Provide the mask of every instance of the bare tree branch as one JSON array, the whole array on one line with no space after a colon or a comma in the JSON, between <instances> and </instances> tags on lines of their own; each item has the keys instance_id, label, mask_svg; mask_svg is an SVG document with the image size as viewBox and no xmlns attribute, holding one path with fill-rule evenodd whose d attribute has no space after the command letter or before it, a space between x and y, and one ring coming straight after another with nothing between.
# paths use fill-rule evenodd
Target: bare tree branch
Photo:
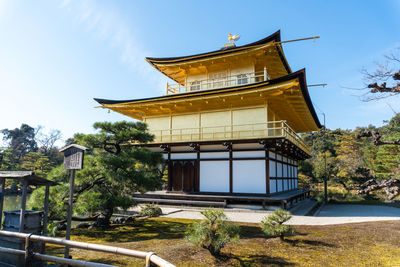
<instances>
[{"instance_id":1,"label":"bare tree branch","mask_svg":"<svg viewBox=\"0 0 400 267\"><path fill-rule=\"evenodd\" d=\"M383 141L379 140L383 137L377 132L375 131L363 131L358 134L357 137L359 139L363 137L372 137L374 145L378 146L383 145L400 145L400 139L392 141Z\"/></svg>"},{"instance_id":2,"label":"bare tree branch","mask_svg":"<svg viewBox=\"0 0 400 267\"><path fill-rule=\"evenodd\" d=\"M392 179L382 181L378 181L375 179L371 179L366 182L360 186L361 189L357 191L357 194L364 194L378 190L383 189L386 193L388 200L392 200L396 198L398 196L400 196L400 181L399 179L391 178Z\"/></svg>"}]
</instances>

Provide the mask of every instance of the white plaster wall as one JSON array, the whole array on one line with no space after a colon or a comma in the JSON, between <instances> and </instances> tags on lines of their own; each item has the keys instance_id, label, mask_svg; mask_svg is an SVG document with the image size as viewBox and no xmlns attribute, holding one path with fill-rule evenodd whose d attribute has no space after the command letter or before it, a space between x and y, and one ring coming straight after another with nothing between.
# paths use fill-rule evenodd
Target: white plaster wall
<instances>
[{"instance_id":1,"label":"white plaster wall","mask_svg":"<svg viewBox=\"0 0 400 267\"><path fill-rule=\"evenodd\" d=\"M171 159L197 159L197 153L171 153Z\"/></svg>"},{"instance_id":2,"label":"white plaster wall","mask_svg":"<svg viewBox=\"0 0 400 267\"><path fill-rule=\"evenodd\" d=\"M284 191L283 190L282 183L282 179L278 179L280 180L277 180L278 184L278 192Z\"/></svg>"},{"instance_id":3,"label":"white plaster wall","mask_svg":"<svg viewBox=\"0 0 400 267\"><path fill-rule=\"evenodd\" d=\"M202 159L206 159L221 158L229 158L229 152L201 152L200 154L200 158Z\"/></svg>"},{"instance_id":4,"label":"white plaster wall","mask_svg":"<svg viewBox=\"0 0 400 267\"><path fill-rule=\"evenodd\" d=\"M233 193L266 193L265 160L242 160L238 161L233 161Z\"/></svg>"},{"instance_id":5,"label":"white plaster wall","mask_svg":"<svg viewBox=\"0 0 400 267\"><path fill-rule=\"evenodd\" d=\"M200 161L200 192L229 192L229 161Z\"/></svg>"},{"instance_id":6,"label":"white plaster wall","mask_svg":"<svg viewBox=\"0 0 400 267\"><path fill-rule=\"evenodd\" d=\"M277 177L282 177L282 163L277 162L276 165L277 163Z\"/></svg>"},{"instance_id":7,"label":"white plaster wall","mask_svg":"<svg viewBox=\"0 0 400 267\"><path fill-rule=\"evenodd\" d=\"M270 160L269 163L269 171L270 177L276 177L276 162Z\"/></svg>"},{"instance_id":8,"label":"white plaster wall","mask_svg":"<svg viewBox=\"0 0 400 267\"><path fill-rule=\"evenodd\" d=\"M244 144L233 144L233 149L261 149L259 148L263 149L264 148L263 145L256 143L246 143Z\"/></svg>"},{"instance_id":9,"label":"white plaster wall","mask_svg":"<svg viewBox=\"0 0 400 267\"><path fill-rule=\"evenodd\" d=\"M270 192L271 194L276 192L276 179L270 179Z\"/></svg>"},{"instance_id":10,"label":"white plaster wall","mask_svg":"<svg viewBox=\"0 0 400 267\"><path fill-rule=\"evenodd\" d=\"M265 158L265 151L242 151L240 152L233 152L233 158L254 158L261 157Z\"/></svg>"}]
</instances>

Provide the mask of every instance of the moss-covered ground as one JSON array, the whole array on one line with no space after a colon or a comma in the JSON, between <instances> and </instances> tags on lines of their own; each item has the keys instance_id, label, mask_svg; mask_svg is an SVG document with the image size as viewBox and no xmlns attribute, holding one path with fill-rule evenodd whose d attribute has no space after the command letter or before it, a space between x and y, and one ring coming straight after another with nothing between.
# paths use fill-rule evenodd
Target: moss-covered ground
<instances>
[{"instance_id":1,"label":"moss-covered ground","mask_svg":"<svg viewBox=\"0 0 400 267\"><path fill-rule=\"evenodd\" d=\"M161 257L178 266L400 266L400 221L374 222L324 226L296 226L297 235L288 238L283 242L276 238L265 238L257 224L241 224L241 239L238 243L225 247L220 258L216 259L211 256L207 250L188 244L184 239L185 232L192 224L194 220L158 218L140 219L129 225L113 225L109 230L93 229L74 229L72 233L72 240L97 243L144 251L154 251ZM103 253L72 249L71 253L74 259L87 260L121 266L144 266L144 260L129 258ZM48 246L47 251L54 255L63 255L63 247Z\"/></svg>"}]
</instances>

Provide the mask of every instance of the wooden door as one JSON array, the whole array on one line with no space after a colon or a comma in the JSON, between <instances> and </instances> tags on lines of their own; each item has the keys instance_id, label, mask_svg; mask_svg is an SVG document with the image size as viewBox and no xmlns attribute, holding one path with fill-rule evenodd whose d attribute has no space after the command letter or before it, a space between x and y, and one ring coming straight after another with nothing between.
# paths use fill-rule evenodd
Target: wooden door
<instances>
[{"instance_id":1,"label":"wooden door","mask_svg":"<svg viewBox=\"0 0 400 267\"><path fill-rule=\"evenodd\" d=\"M198 188L197 169L197 165L195 160L174 160L171 165L172 165L171 175L172 185L172 191L197 192Z\"/></svg>"},{"instance_id":2,"label":"wooden door","mask_svg":"<svg viewBox=\"0 0 400 267\"><path fill-rule=\"evenodd\" d=\"M172 181L172 190L175 191L182 191L182 173L183 175L182 169L182 165L180 161L173 161L172 164L172 171L171 175Z\"/></svg>"},{"instance_id":3,"label":"wooden door","mask_svg":"<svg viewBox=\"0 0 400 267\"><path fill-rule=\"evenodd\" d=\"M194 190L194 186L195 170L194 166L195 162L193 161L186 161L183 166L183 191L188 192L193 192Z\"/></svg>"}]
</instances>

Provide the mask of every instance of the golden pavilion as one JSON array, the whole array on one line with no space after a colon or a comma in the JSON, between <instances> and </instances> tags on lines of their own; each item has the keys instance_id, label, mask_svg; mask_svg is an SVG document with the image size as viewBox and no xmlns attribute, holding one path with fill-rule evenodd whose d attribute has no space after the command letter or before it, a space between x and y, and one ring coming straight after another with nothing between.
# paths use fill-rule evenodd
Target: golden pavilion
<instances>
[{"instance_id":1,"label":"golden pavilion","mask_svg":"<svg viewBox=\"0 0 400 267\"><path fill-rule=\"evenodd\" d=\"M180 57L156 58L145 58L149 64L172 80L175 84L167 84L165 96L128 100L115 100L95 99L103 107L147 123L149 130L154 136L154 142L143 145L156 152L163 153L168 167L168 192L233 196L273 196L285 192L297 190L297 161L309 157L310 150L297 133L317 131L321 126L308 93L305 70L292 71L285 57L281 44L280 30L261 40L246 45L238 46L230 42L220 49L212 52Z\"/></svg>"}]
</instances>

